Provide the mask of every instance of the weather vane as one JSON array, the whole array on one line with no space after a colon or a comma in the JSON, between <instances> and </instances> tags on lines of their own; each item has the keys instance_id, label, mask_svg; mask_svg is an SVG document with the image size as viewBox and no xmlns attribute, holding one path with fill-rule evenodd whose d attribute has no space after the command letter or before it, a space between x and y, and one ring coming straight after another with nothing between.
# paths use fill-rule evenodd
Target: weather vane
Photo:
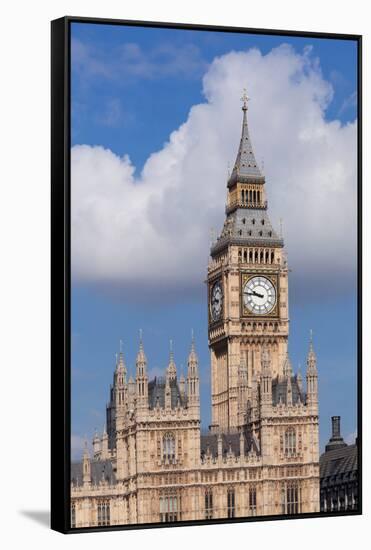
<instances>
[{"instance_id":1,"label":"weather vane","mask_svg":"<svg viewBox=\"0 0 371 550\"><path fill-rule=\"evenodd\" d=\"M243 109L246 110L247 110L247 103L250 99L247 94L246 88L243 88L243 94L241 98L241 100L243 103Z\"/></svg>"}]
</instances>

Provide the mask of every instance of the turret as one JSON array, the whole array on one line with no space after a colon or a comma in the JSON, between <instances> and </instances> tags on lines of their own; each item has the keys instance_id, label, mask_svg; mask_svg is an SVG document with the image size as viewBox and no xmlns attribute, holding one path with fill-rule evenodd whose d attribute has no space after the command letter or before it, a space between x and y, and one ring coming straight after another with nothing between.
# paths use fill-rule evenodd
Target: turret
<instances>
[{"instance_id":1,"label":"turret","mask_svg":"<svg viewBox=\"0 0 371 550\"><path fill-rule=\"evenodd\" d=\"M147 360L144 351L142 336L142 330L140 330L139 350L137 355L136 362L136 389L137 407L142 409L148 407L148 387L147 364Z\"/></svg>"},{"instance_id":2,"label":"turret","mask_svg":"<svg viewBox=\"0 0 371 550\"><path fill-rule=\"evenodd\" d=\"M171 407L171 393L170 380L168 376L166 376L165 385L165 409L170 409Z\"/></svg>"},{"instance_id":3,"label":"turret","mask_svg":"<svg viewBox=\"0 0 371 550\"><path fill-rule=\"evenodd\" d=\"M267 348L263 347L262 351L261 362L261 400L262 404L268 405L272 405L272 377L271 364L269 352Z\"/></svg>"},{"instance_id":4,"label":"turret","mask_svg":"<svg viewBox=\"0 0 371 550\"><path fill-rule=\"evenodd\" d=\"M116 431L121 428L125 420L127 405L127 380L126 382L127 371L122 347L124 346L120 339L120 347L119 354L116 354L115 367L113 379L113 383L110 389L110 399L106 409L106 419L108 434L108 444L110 449L114 449L116 444Z\"/></svg>"},{"instance_id":5,"label":"turret","mask_svg":"<svg viewBox=\"0 0 371 550\"><path fill-rule=\"evenodd\" d=\"M184 402L186 391L186 383L185 378L183 372L183 368L181 365L181 374L179 380L179 392L181 397L183 401Z\"/></svg>"},{"instance_id":6,"label":"turret","mask_svg":"<svg viewBox=\"0 0 371 550\"><path fill-rule=\"evenodd\" d=\"M299 363L298 373L297 374L296 379L298 387L300 391L301 393L303 389L303 381L301 371L301 364Z\"/></svg>"},{"instance_id":7,"label":"turret","mask_svg":"<svg viewBox=\"0 0 371 550\"><path fill-rule=\"evenodd\" d=\"M219 461L221 461L223 457L223 442L221 433L219 433L217 437L217 449L218 457Z\"/></svg>"},{"instance_id":8,"label":"turret","mask_svg":"<svg viewBox=\"0 0 371 550\"><path fill-rule=\"evenodd\" d=\"M174 360L173 343L170 339L170 353L169 362L168 366L166 370L165 387L165 409L170 409L172 405L171 398L171 388L174 381L176 381L177 374L175 361Z\"/></svg>"},{"instance_id":9,"label":"turret","mask_svg":"<svg viewBox=\"0 0 371 550\"><path fill-rule=\"evenodd\" d=\"M286 379L286 404L288 405L292 405L292 370L291 361L290 361L288 352L287 352L284 364L283 373L283 374Z\"/></svg>"},{"instance_id":10,"label":"turret","mask_svg":"<svg viewBox=\"0 0 371 550\"><path fill-rule=\"evenodd\" d=\"M173 345L173 341L171 339L170 341L170 354L169 363L167 368L166 377L168 378L169 382L175 380L177 376L176 365L174 359Z\"/></svg>"},{"instance_id":11,"label":"turret","mask_svg":"<svg viewBox=\"0 0 371 550\"><path fill-rule=\"evenodd\" d=\"M134 411L135 406L136 388L136 384L134 379L132 375L130 375L128 383L128 408L130 413Z\"/></svg>"},{"instance_id":12,"label":"turret","mask_svg":"<svg viewBox=\"0 0 371 550\"><path fill-rule=\"evenodd\" d=\"M241 353L239 368L238 373L238 425L242 427L245 423L245 418L247 407L248 380L247 366L244 358Z\"/></svg>"},{"instance_id":13,"label":"turret","mask_svg":"<svg viewBox=\"0 0 371 550\"><path fill-rule=\"evenodd\" d=\"M307 370L306 374L307 388L307 405L317 409L318 405L318 383L317 362L316 357L313 346L313 335L311 330L310 332L310 341L309 350L307 358Z\"/></svg>"},{"instance_id":14,"label":"turret","mask_svg":"<svg viewBox=\"0 0 371 550\"><path fill-rule=\"evenodd\" d=\"M106 460L109 456L108 445L108 435L106 430L106 426L104 426L101 443L101 458L102 460Z\"/></svg>"},{"instance_id":15,"label":"turret","mask_svg":"<svg viewBox=\"0 0 371 550\"><path fill-rule=\"evenodd\" d=\"M93 455L94 459L96 459L100 457L101 449L101 442L98 434L96 430L95 433L93 440Z\"/></svg>"},{"instance_id":16,"label":"turret","mask_svg":"<svg viewBox=\"0 0 371 550\"><path fill-rule=\"evenodd\" d=\"M116 367L114 375L114 391L115 405L117 409L124 406L126 398L126 390L127 388L126 383L126 379L127 371L122 348L122 342L120 339L120 352L118 358L116 357Z\"/></svg>"},{"instance_id":17,"label":"turret","mask_svg":"<svg viewBox=\"0 0 371 550\"><path fill-rule=\"evenodd\" d=\"M240 436L239 444L240 450L240 455L241 459L243 457L245 453L244 451L245 447L244 436L243 432L241 429Z\"/></svg>"},{"instance_id":18,"label":"turret","mask_svg":"<svg viewBox=\"0 0 371 550\"><path fill-rule=\"evenodd\" d=\"M82 465L83 469L83 487L87 487L91 485L91 466L90 457L87 444L87 442L85 439L85 445L84 449Z\"/></svg>"},{"instance_id":19,"label":"turret","mask_svg":"<svg viewBox=\"0 0 371 550\"><path fill-rule=\"evenodd\" d=\"M191 405L199 406L199 386L198 363L198 358L195 349L195 344L193 330L192 332L191 349L188 358L187 383L187 390L188 406L193 406Z\"/></svg>"}]
</instances>

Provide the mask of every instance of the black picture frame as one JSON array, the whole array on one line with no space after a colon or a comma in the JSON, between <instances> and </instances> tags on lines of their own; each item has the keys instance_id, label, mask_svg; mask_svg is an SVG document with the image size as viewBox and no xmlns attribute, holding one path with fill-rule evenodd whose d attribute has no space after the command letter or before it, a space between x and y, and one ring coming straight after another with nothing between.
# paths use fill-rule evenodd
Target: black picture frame
<instances>
[{"instance_id":1,"label":"black picture frame","mask_svg":"<svg viewBox=\"0 0 371 550\"><path fill-rule=\"evenodd\" d=\"M110 19L67 16L51 21L51 528L62 533L69 533L166 527L241 522L313 518L362 514L362 39L361 35L234 27ZM358 509L354 511L307 513L291 516L259 516L243 518L184 521L172 523L158 523L79 528L70 528L70 509L71 401L70 397L71 379L71 274L71 251L70 212L71 201L70 184L70 110L71 106L70 73L71 68L70 33L71 23L82 22L97 25L107 24L111 25L218 31L229 33L241 33L351 40L357 42L358 58L357 106L358 126L358 154L357 245L357 313L358 327L357 340L358 350L357 383L358 457L358 472L359 486Z\"/></svg>"}]
</instances>

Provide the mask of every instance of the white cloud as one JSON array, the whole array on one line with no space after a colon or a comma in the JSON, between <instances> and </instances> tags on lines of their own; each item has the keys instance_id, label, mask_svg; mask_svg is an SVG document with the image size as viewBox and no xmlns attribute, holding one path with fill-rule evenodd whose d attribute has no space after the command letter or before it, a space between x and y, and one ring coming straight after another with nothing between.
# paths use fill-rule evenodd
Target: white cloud
<instances>
[{"instance_id":1,"label":"white cloud","mask_svg":"<svg viewBox=\"0 0 371 550\"><path fill-rule=\"evenodd\" d=\"M251 97L249 112L250 130L257 160L264 158L270 216L277 229L279 217L284 218L284 233L290 264L294 272L290 278L297 295L313 298L342 291L353 281L355 269L356 217L356 123L341 125L339 121L326 121L325 112L333 94L332 86L323 79L318 62L308 49L301 55L284 45L263 56L258 49L241 52L232 52L215 59L204 76L203 86L206 102L192 107L186 121L172 133L163 148L148 158L139 177L134 179L134 168L128 155L121 158L103 147L75 146L72 150L72 262L74 280L115 288L135 300L142 296L172 295L176 292L202 292L208 256L210 227L220 230L223 224L228 160L233 164L239 141L242 115L239 106L242 87L246 86Z\"/></svg>"},{"instance_id":2,"label":"white cloud","mask_svg":"<svg viewBox=\"0 0 371 550\"><path fill-rule=\"evenodd\" d=\"M357 430L354 431L350 433L344 438L346 443L350 445L354 444L357 437Z\"/></svg>"},{"instance_id":3,"label":"white cloud","mask_svg":"<svg viewBox=\"0 0 371 550\"><path fill-rule=\"evenodd\" d=\"M97 114L95 119L98 124L112 128L121 126L125 122L124 118L124 113L121 101L117 98L110 98L106 103L101 113Z\"/></svg>"},{"instance_id":4,"label":"white cloud","mask_svg":"<svg viewBox=\"0 0 371 550\"><path fill-rule=\"evenodd\" d=\"M354 91L347 97L346 97L341 106L339 110L339 115L343 113L349 109L355 108L357 105L357 93L358 92Z\"/></svg>"}]
</instances>

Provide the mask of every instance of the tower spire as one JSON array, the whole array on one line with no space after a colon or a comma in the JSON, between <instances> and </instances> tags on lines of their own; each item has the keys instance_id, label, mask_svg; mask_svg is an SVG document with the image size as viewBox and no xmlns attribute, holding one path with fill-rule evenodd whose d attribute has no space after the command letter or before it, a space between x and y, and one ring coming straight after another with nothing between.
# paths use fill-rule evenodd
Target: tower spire
<instances>
[{"instance_id":1,"label":"tower spire","mask_svg":"<svg viewBox=\"0 0 371 550\"><path fill-rule=\"evenodd\" d=\"M174 340L170 339L170 355L169 362L167 370L167 377L170 381L175 379L177 375L176 370L176 365L174 359L173 345L173 341Z\"/></svg>"},{"instance_id":2,"label":"tower spire","mask_svg":"<svg viewBox=\"0 0 371 550\"><path fill-rule=\"evenodd\" d=\"M126 368L123 351L123 342L121 338L119 341L119 354L116 353L116 358L117 370L121 370L125 371L125 376L126 374Z\"/></svg>"},{"instance_id":3,"label":"tower spire","mask_svg":"<svg viewBox=\"0 0 371 550\"><path fill-rule=\"evenodd\" d=\"M146 356L144 351L142 329L140 329L139 334L139 348L136 360L136 389L137 407L141 409L148 407L148 386L147 365L147 361Z\"/></svg>"},{"instance_id":4,"label":"tower spire","mask_svg":"<svg viewBox=\"0 0 371 550\"><path fill-rule=\"evenodd\" d=\"M191 349L188 358L187 384L187 389L188 401L189 405L199 405L199 387L198 364L198 359L195 348L194 333L192 328L191 335Z\"/></svg>"},{"instance_id":5,"label":"tower spire","mask_svg":"<svg viewBox=\"0 0 371 550\"><path fill-rule=\"evenodd\" d=\"M254 153L249 133L247 117L248 103L250 99L247 95L245 88L241 99L243 103L242 108L243 113L242 132L238 151L233 170L228 182L228 188L234 185L237 181L241 183L264 183L264 178L257 163Z\"/></svg>"},{"instance_id":6,"label":"tower spire","mask_svg":"<svg viewBox=\"0 0 371 550\"><path fill-rule=\"evenodd\" d=\"M138 367L138 363L142 366L146 366L147 362L146 356L144 351L143 338L143 332L141 328L139 331L139 348L136 361Z\"/></svg>"},{"instance_id":7,"label":"tower spire","mask_svg":"<svg viewBox=\"0 0 371 550\"><path fill-rule=\"evenodd\" d=\"M313 345L313 331L311 328L310 330L309 349L307 359L307 373L316 374L317 372L316 363L317 361L316 356Z\"/></svg>"},{"instance_id":8,"label":"tower spire","mask_svg":"<svg viewBox=\"0 0 371 550\"><path fill-rule=\"evenodd\" d=\"M114 379L115 386L119 386L122 387L126 382L127 369L126 366L123 351L123 342L120 338L119 343L119 354L116 353L116 368L115 372Z\"/></svg>"},{"instance_id":9,"label":"tower spire","mask_svg":"<svg viewBox=\"0 0 371 550\"><path fill-rule=\"evenodd\" d=\"M313 342L313 332L314 331L310 330L310 334L309 349L307 359L307 369L306 373L307 391L307 405L311 406L317 412L318 400L318 385L317 362L316 355L314 351Z\"/></svg>"}]
</instances>

